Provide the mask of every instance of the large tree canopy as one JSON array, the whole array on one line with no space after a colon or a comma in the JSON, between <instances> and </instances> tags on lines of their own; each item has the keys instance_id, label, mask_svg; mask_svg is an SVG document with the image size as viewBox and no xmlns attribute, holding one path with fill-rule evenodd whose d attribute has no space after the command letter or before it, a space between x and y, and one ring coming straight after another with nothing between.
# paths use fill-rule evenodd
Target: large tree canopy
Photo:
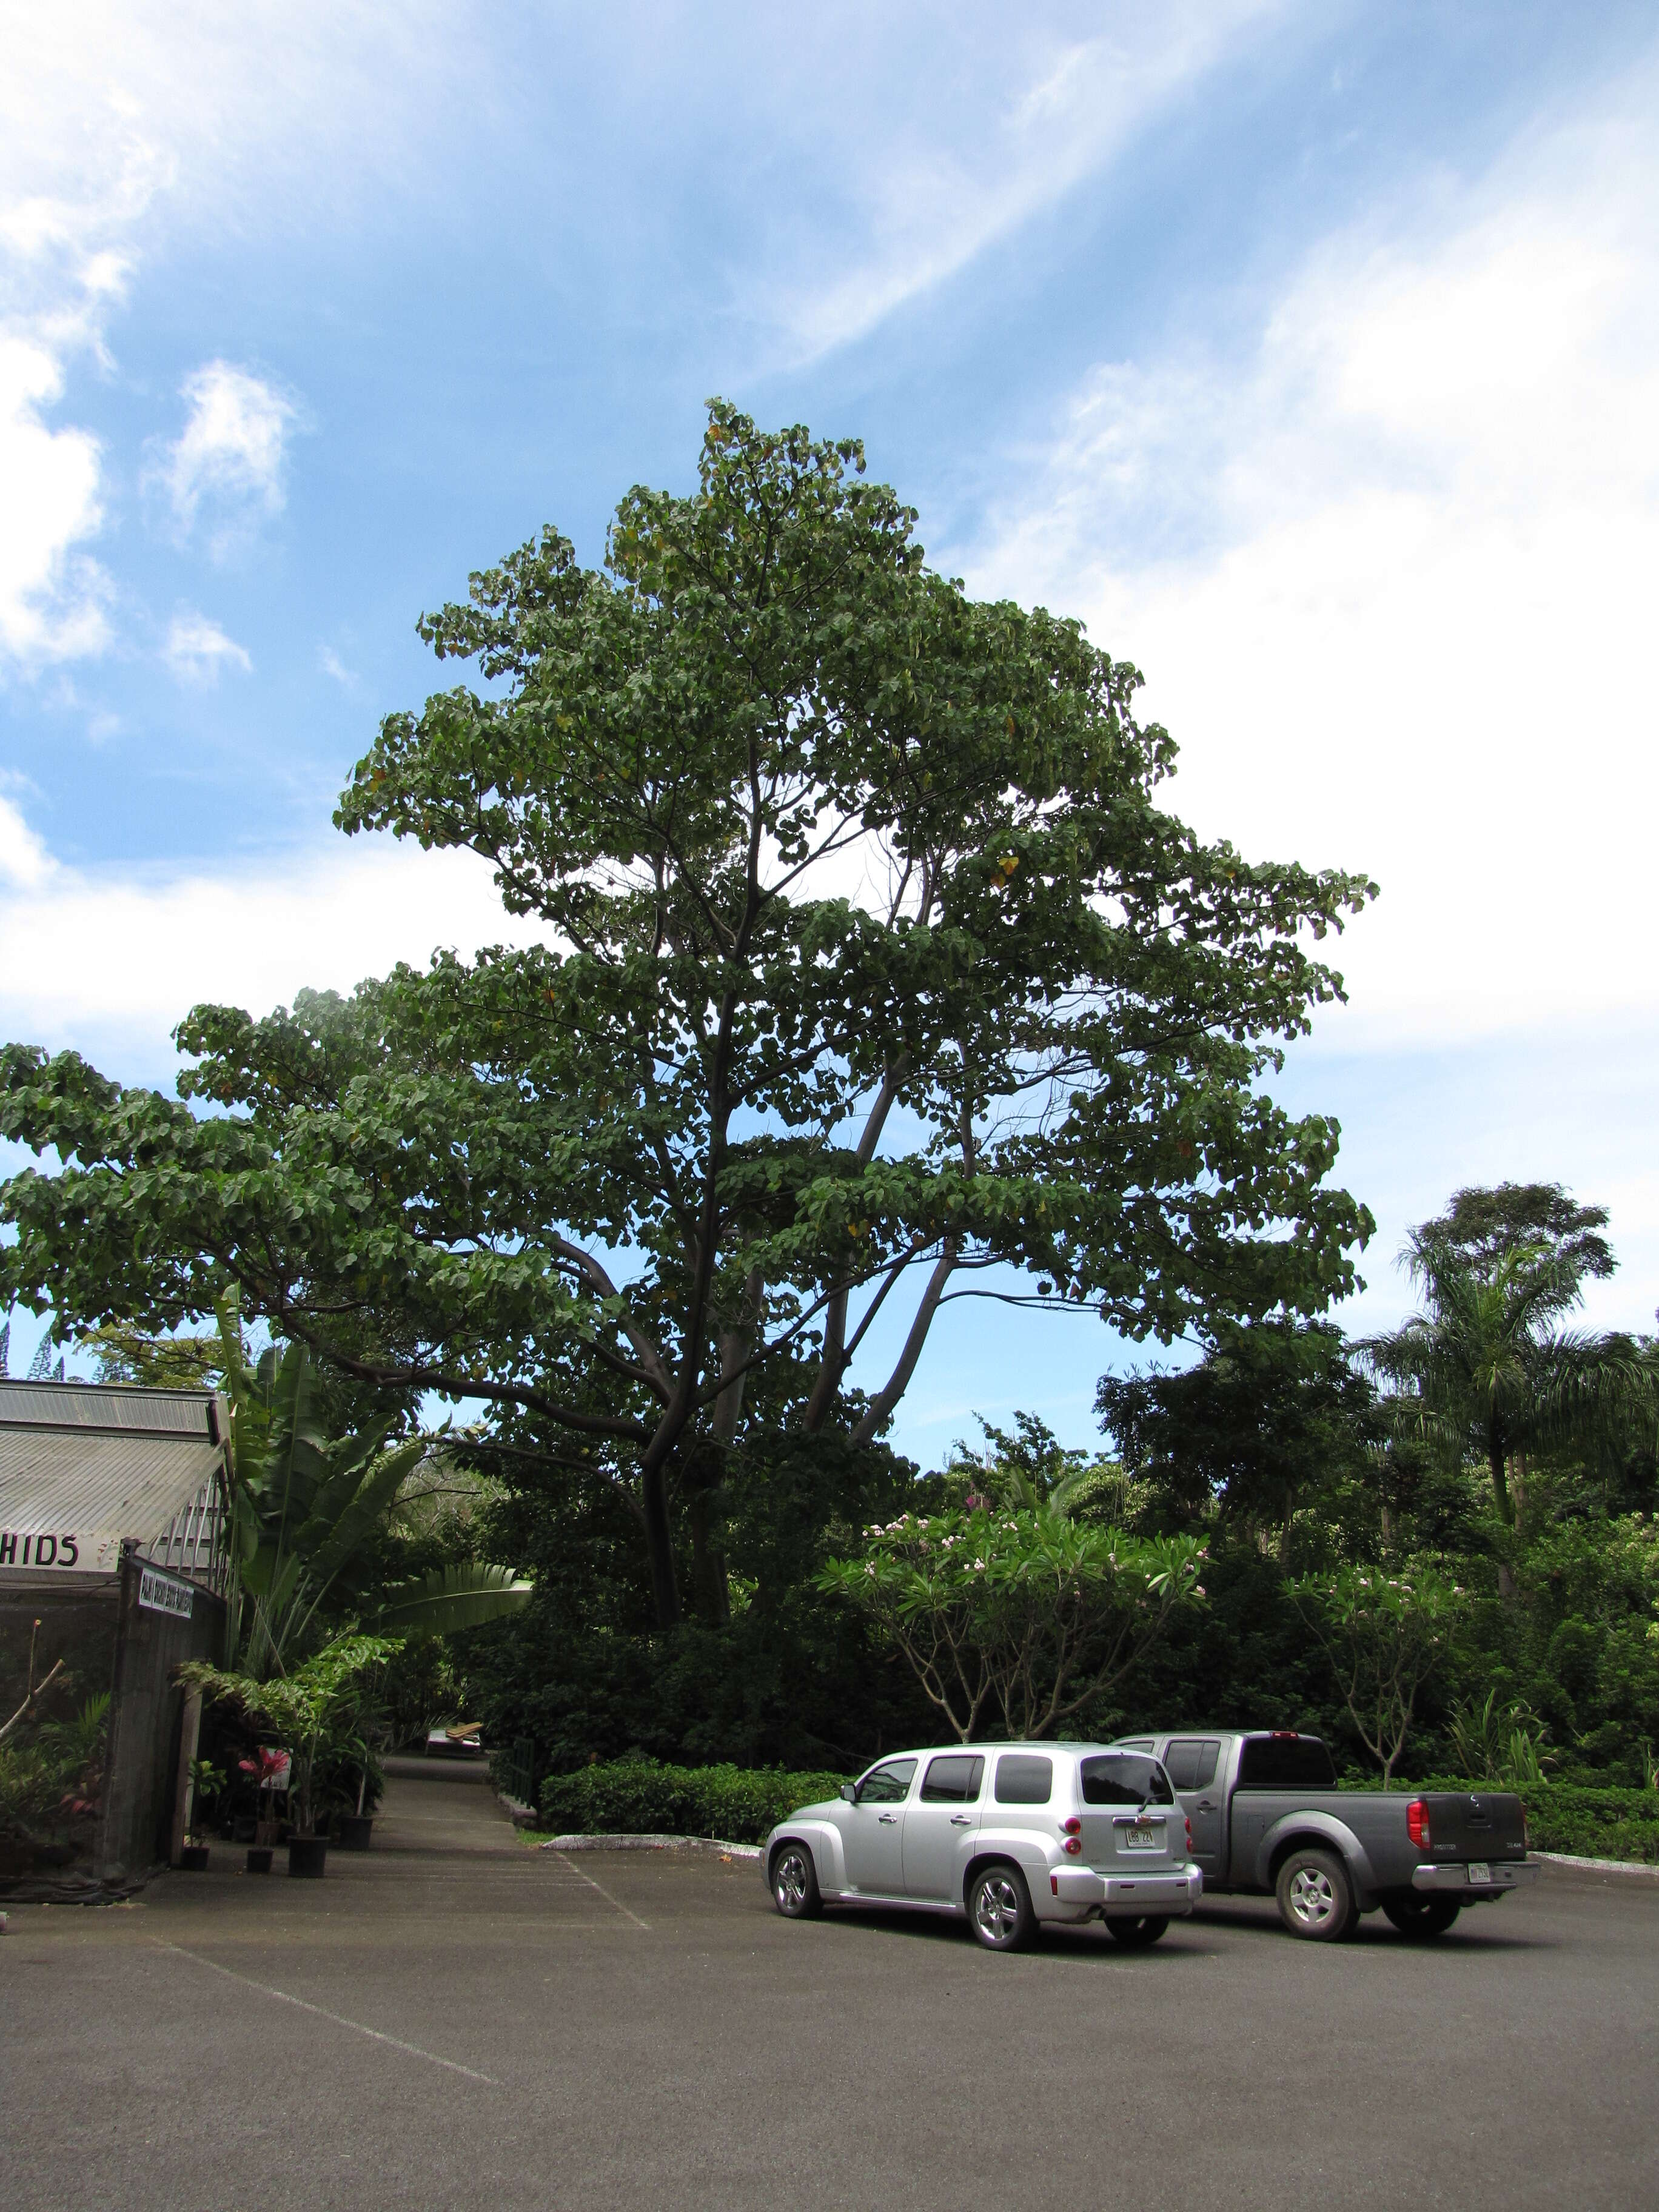
<instances>
[{"instance_id":1,"label":"large tree canopy","mask_svg":"<svg viewBox=\"0 0 1659 2212\"><path fill-rule=\"evenodd\" d=\"M1078 623L969 598L925 565L911 511L864 477L860 446L757 428L715 403L690 495L635 489L619 505L599 570L550 529L420 628L441 659L475 663L479 679L386 720L336 818L488 857L507 907L546 926L540 948L455 957L267 1017L200 1007L181 1026L181 1101L117 1087L75 1056L7 1051L3 1132L59 1159L6 1187L0 1285L79 1328L112 1319L173 1327L237 1285L244 1310L357 1377L488 1401L523 1448L600 1461L628 1487L647 1546L659 1619L678 1617L673 1500L706 1497L745 1417L874 1437L904 1392L940 1304L971 1293L1089 1304L1124 1331L1164 1338L1215 1315L1317 1310L1347 1289L1370 1216L1328 1182L1335 1123L1285 1116L1260 1084L1340 980L1305 950L1371 895L1363 878L1255 862L1200 840L1157 802L1175 747L1133 712L1139 674L1090 644ZM854 1394L850 1363L879 1310L910 1321L890 1370Z\"/></svg>"}]
</instances>

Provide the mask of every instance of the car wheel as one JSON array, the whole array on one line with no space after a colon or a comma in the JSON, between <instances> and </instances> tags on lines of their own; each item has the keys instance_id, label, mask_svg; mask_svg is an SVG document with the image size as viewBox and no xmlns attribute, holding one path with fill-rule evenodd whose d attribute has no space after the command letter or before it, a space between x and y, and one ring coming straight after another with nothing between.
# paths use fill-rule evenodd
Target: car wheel
<instances>
[{"instance_id":1,"label":"car wheel","mask_svg":"<svg viewBox=\"0 0 1659 2212\"><path fill-rule=\"evenodd\" d=\"M1170 1923L1168 1916L1144 1916L1129 1917L1113 1916L1107 1918L1106 1926L1113 1937L1126 1948L1146 1948L1155 1943L1164 1935Z\"/></svg>"},{"instance_id":2,"label":"car wheel","mask_svg":"<svg viewBox=\"0 0 1659 2212\"><path fill-rule=\"evenodd\" d=\"M805 1844L793 1841L786 1843L775 1856L771 1868L770 1886L776 1909L786 1917L801 1919L817 1916L823 1906L811 1853Z\"/></svg>"},{"instance_id":3,"label":"car wheel","mask_svg":"<svg viewBox=\"0 0 1659 2212\"><path fill-rule=\"evenodd\" d=\"M1458 1899L1446 1897L1419 1897L1414 1894L1383 1899L1382 1907L1386 1917L1400 1933L1413 1937L1435 1937L1444 1934L1455 1924L1462 1907Z\"/></svg>"},{"instance_id":4,"label":"car wheel","mask_svg":"<svg viewBox=\"0 0 1659 2212\"><path fill-rule=\"evenodd\" d=\"M1025 1880L1018 1868L1009 1863L996 1863L986 1868L975 1876L968 1893L968 1917L975 1938L983 1947L1000 1951L1012 1951L1027 1946L1036 1932L1036 1919Z\"/></svg>"},{"instance_id":5,"label":"car wheel","mask_svg":"<svg viewBox=\"0 0 1659 2212\"><path fill-rule=\"evenodd\" d=\"M1279 1871L1275 1893L1281 1919L1291 1934L1305 1940L1337 1941L1348 1932L1355 1918L1353 1894L1345 1867L1335 1853L1314 1847L1291 1850Z\"/></svg>"}]
</instances>

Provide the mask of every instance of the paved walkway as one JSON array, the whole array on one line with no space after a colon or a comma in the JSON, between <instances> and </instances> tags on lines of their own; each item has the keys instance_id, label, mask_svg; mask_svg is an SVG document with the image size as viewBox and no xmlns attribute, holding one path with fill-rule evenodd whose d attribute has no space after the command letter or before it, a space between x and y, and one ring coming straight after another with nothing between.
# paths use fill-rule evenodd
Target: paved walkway
<instances>
[{"instance_id":1,"label":"paved walkway","mask_svg":"<svg viewBox=\"0 0 1659 2212\"><path fill-rule=\"evenodd\" d=\"M395 1756L386 1762L386 1784L374 1832L374 1854L395 1854L400 1856L489 1853L523 1857L524 1850L490 1784L485 1760Z\"/></svg>"}]
</instances>

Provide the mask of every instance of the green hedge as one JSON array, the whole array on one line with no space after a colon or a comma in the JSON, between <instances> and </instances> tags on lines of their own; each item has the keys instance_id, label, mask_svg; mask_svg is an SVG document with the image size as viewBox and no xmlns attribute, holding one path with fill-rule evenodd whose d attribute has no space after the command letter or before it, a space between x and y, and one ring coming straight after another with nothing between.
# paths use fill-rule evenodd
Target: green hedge
<instances>
[{"instance_id":1,"label":"green hedge","mask_svg":"<svg viewBox=\"0 0 1659 2212\"><path fill-rule=\"evenodd\" d=\"M1534 1850L1604 1859L1659 1863L1659 1793L1638 1789L1548 1780L1517 1790L1527 1809L1529 1841ZM1489 1791L1506 1785L1460 1778L1434 1777L1395 1786L1427 1791Z\"/></svg>"},{"instance_id":2,"label":"green hedge","mask_svg":"<svg viewBox=\"0 0 1659 2212\"><path fill-rule=\"evenodd\" d=\"M744 1769L730 1765L687 1768L637 1760L593 1765L546 1779L540 1793L542 1826L555 1833L688 1833L737 1842L757 1842L798 1807L836 1796L847 1777L833 1773Z\"/></svg>"}]
</instances>

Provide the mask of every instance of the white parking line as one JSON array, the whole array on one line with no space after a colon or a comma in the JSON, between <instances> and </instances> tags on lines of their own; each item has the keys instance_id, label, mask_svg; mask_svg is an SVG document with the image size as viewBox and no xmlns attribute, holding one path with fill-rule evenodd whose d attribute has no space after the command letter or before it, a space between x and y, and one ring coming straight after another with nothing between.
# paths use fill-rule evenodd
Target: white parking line
<instances>
[{"instance_id":1,"label":"white parking line","mask_svg":"<svg viewBox=\"0 0 1659 2212\"><path fill-rule=\"evenodd\" d=\"M577 1866L568 1853L562 1851L555 1854L568 1870L592 1887L616 1910L642 1931L649 1932L648 1925L584 1870Z\"/></svg>"},{"instance_id":2,"label":"white parking line","mask_svg":"<svg viewBox=\"0 0 1659 2212\"><path fill-rule=\"evenodd\" d=\"M402 2051L487 2086L502 2086L497 2079L334 2013L320 2006L252 1979L177 1945L156 1940L156 1948L173 1953L240 1984Z\"/></svg>"}]
</instances>

